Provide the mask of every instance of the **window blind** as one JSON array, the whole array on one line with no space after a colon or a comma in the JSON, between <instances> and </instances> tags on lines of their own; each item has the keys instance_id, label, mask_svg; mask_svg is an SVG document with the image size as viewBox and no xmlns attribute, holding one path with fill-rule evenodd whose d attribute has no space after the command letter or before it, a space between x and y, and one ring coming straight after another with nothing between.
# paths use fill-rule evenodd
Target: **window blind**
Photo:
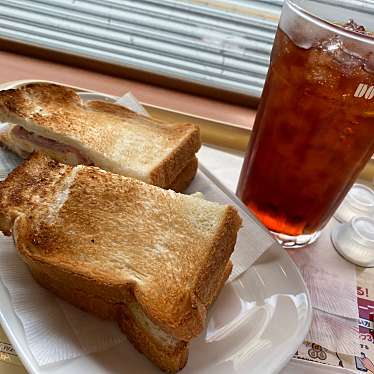
<instances>
[{"instance_id":1,"label":"window blind","mask_svg":"<svg viewBox=\"0 0 374 374\"><path fill-rule=\"evenodd\" d=\"M283 0L104 0L2 0L0 4L0 37L116 64L225 90L260 97L269 61L269 57L280 13ZM355 9L362 7L368 12L374 13L374 1L344 0L320 0L327 3L337 3L343 7Z\"/></svg>"},{"instance_id":2,"label":"window blind","mask_svg":"<svg viewBox=\"0 0 374 374\"><path fill-rule=\"evenodd\" d=\"M141 1L121 0L4 0L0 4L0 37L103 61L231 91L248 94L256 97L260 95L264 81L277 22L280 13L281 1L203 1L145 0Z\"/></svg>"}]
</instances>

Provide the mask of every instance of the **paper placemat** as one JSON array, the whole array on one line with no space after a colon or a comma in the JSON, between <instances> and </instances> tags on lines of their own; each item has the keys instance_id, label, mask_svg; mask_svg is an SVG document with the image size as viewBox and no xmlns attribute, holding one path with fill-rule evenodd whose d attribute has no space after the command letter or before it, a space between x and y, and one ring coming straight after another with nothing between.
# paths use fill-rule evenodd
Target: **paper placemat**
<instances>
[{"instance_id":1,"label":"paper placemat","mask_svg":"<svg viewBox=\"0 0 374 374\"><path fill-rule=\"evenodd\" d=\"M306 341L301 345L296 354L295 357L299 359L350 369L358 373L374 373L374 268L364 269L356 267L357 281L357 296L359 319L359 344L358 348L361 353L357 356L352 356L340 354L329 350L315 343Z\"/></svg>"}]
</instances>

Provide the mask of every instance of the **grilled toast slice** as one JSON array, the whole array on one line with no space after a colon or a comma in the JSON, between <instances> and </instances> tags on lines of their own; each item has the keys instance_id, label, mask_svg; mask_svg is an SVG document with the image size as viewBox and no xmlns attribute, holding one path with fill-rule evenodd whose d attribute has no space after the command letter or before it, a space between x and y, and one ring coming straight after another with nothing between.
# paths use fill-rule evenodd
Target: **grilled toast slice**
<instances>
[{"instance_id":1,"label":"grilled toast slice","mask_svg":"<svg viewBox=\"0 0 374 374\"><path fill-rule=\"evenodd\" d=\"M48 279L51 287L56 284L68 294L74 292L87 296L91 300L100 300L126 308L135 304L148 320L168 336L186 342L200 333L204 326L207 309L214 299L224 276L229 259L234 247L241 220L234 208L165 190L144 183L140 181L104 171L95 167L79 166L74 167L58 163L41 154L35 154L14 170L0 186L0 230L7 234L12 233L18 250L34 275Z\"/></svg>"},{"instance_id":2,"label":"grilled toast slice","mask_svg":"<svg viewBox=\"0 0 374 374\"><path fill-rule=\"evenodd\" d=\"M14 124L6 135L2 135L2 142L22 157L34 151L42 151L58 161L75 165L79 164L94 165L109 171L141 180L147 183L166 188L176 180L177 176L195 156L201 144L198 126L191 124L173 124L157 121L136 113L122 106L102 101L90 101L84 104L77 93L72 89L59 85L47 83L32 83L13 89L0 91L0 120Z\"/></svg>"},{"instance_id":3,"label":"grilled toast slice","mask_svg":"<svg viewBox=\"0 0 374 374\"><path fill-rule=\"evenodd\" d=\"M197 171L198 165L198 160L196 156L194 156L179 173L175 178L169 185L164 188L171 189L177 192L182 192L188 187L195 176ZM12 134L12 128L16 125L8 125L8 130L0 132L0 144L4 147L13 152L22 158L27 158L29 154L33 152L33 147L26 143L21 140L15 140ZM61 155L57 154L52 154L52 150L49 150L48 155L63 163L77 164L76 163L66 158L61 158Z\"/></svg>"},{"instance_id":4,"label":"grilled toast slice","mask_svg":"<svg viewBox=\"0 0 374 374\"><path fill-rule=\"evenodd\" d=\"M189 343L190 342L177 339L162 330L147 317L137 303L123 304L117 304L109 303L102 299L80 292L78 288L74 289L67 289L64 284L48 277L45 273L36 270L31 272L35 280L41 285L51 291L58 296L85 311L104 319L110 319L117 320L120 327L130 341L138 351L142 353L162 370L170 373L174 373L182 369L187 364ZM212 301L212 304L218 296L232 270L232 264L230 260L226 265L224 273L220 281L216 283L215 295Z\"/></svg>"}]
</instances>

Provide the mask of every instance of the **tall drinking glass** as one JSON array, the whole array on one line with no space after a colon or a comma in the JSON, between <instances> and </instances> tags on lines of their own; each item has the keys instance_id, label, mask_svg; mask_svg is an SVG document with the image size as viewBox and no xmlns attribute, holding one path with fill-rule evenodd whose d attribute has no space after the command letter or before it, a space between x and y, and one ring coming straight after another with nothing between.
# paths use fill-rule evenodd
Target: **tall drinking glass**
<instances>
[{"instance_id":1,"label":"tall drinking glass","mask_svg":"<svg viewBox=\"0 0 374 374\"><path fill-rule=\"evenodd\" d=\"M374 35L365 31L374 31L374 15L364 9L362 13L312 1L285 0L271 56L271 62L258 111L250 143L242 169L237 191L239 197L274 234L284 247L303 246L314 241L318 236L320 231L329 220L360 172L374 152Z\"/></svg>"}]
</instances>

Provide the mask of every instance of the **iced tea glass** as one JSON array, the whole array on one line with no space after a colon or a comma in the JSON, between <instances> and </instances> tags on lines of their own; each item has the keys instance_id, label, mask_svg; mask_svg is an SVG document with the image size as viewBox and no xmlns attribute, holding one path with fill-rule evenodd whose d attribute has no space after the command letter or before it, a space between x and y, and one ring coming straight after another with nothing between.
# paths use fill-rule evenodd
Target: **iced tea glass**
<instances>
[{"instance_id":1,"label":"iced tea glass","mask_svg":"<svg viewBox=\"0 0 374 374\"><path fill-rule=\"evenodd\" d=\"M248 207L274 234L277 240L285 247L297 247L307 245L318 238L320 231L327 223L363 168L374 152L374 36L366 31L374 31L374 17L364 10L360 13L311 1L285 1L271 56L271 62L254 126L253 132L240 177L237 194Z\"/></svg>"}]
</instances>

